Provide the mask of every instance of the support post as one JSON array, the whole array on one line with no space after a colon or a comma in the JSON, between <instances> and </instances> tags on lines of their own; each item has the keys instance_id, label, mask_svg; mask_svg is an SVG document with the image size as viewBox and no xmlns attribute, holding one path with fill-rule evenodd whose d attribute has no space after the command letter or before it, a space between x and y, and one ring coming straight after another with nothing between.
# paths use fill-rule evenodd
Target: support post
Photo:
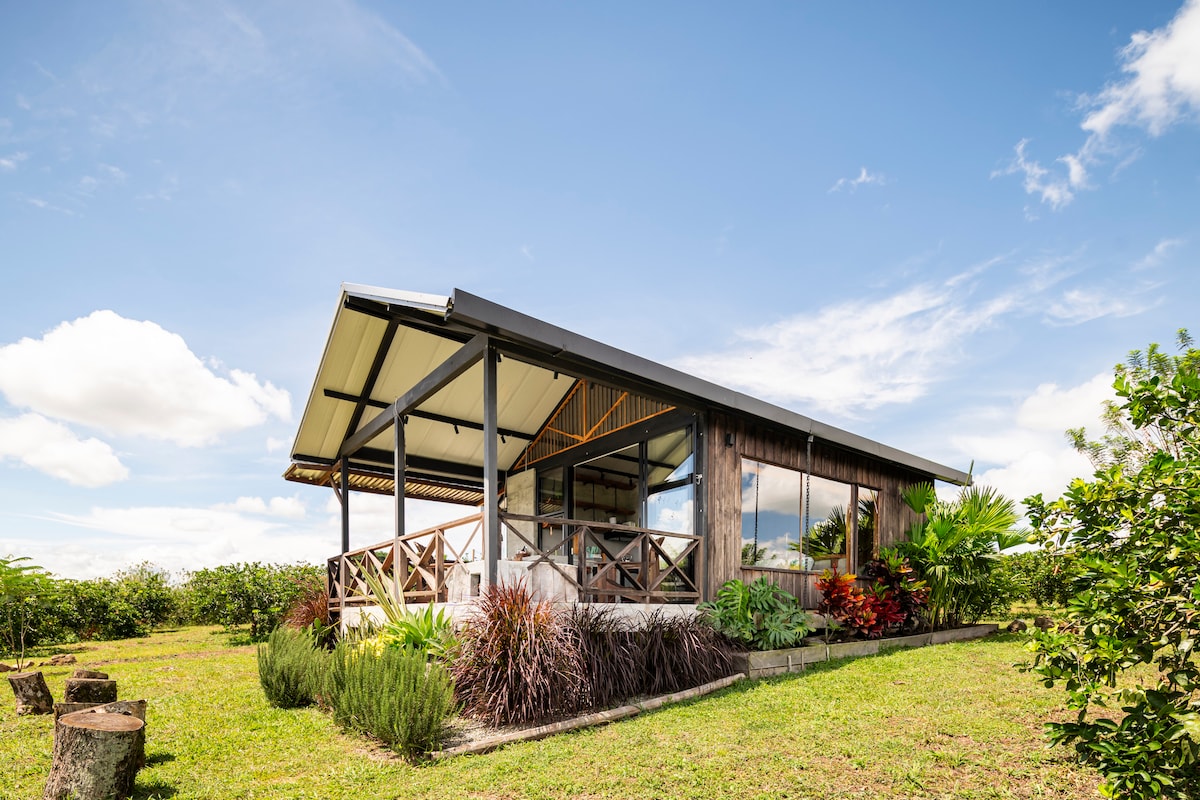
<instances>
[{"instance_id":1,"label":"support post","mask_svg":"<svg viewBox=\"0 0 1200 800\"><path fill-rule=\"evenodd\" d=\"M484 510L483 525L486 586L494 586L497 581L500 552L500 538L498 468L497 367L497 351L490 338L486 344L483 360L483 409L484 436L483 449L484 473L483 480Z\"/></svg>"},{"instance_id":2,"label":"support post","mask_svg":"<svg viewBox=\"0 0 1200 800\"><path fill-rule=\"evenodd\" d=\"M394 485L395 525L392 555L393 585L394 600L399 603L402 599L402 584L400 552L400 540L405 532L405 492L406 446L404 421L397 408L393 405L395 417L393 428L394 434ZM404 563L404 573L408 572Z\"/></svg>"},{"instance_id":3,"label":"support post","mask_svg":"<svg viewBox=\"0 0 1200 800\"><path fill-rule=\"evenodd\" d=\"M349 511L349 469L347 460L344 456L340 462L340 486L341 514L341 552L344 556L350 549L349 542L350 516Z\"/></svg>"}]
</instances>

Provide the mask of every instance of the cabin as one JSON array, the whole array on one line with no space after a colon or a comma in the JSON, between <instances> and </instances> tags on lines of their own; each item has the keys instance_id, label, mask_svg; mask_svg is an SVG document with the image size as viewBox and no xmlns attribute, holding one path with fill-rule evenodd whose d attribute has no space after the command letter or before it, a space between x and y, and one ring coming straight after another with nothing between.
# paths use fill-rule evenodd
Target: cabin
<instances>
[{"instance_id":1,"label":"cabin","mask_svg":"<svg viewBox=\"0 0 1200 800\"><path fill-rule=\"evenodd\" d=\"M381 584L409 603L462 603L494 583L523 579L543 599L559 602L692 606L713 597L725 580L768 578L815 607L814 579L827 567L849 572L904 536L914 517L900 499L905 486L935 479L965 486L969 475L615 348L457 289L449 297L344 283L284 478L333 489L341 507L341 548L327 560L332 615L346 624L372 601L370 583ZM350 510L358 493L387 495L393 512L392 536L371 546L350 549ZM464 506L447 524L412 532L405 526L405 497Z\"/></svg>"}]
</instances>

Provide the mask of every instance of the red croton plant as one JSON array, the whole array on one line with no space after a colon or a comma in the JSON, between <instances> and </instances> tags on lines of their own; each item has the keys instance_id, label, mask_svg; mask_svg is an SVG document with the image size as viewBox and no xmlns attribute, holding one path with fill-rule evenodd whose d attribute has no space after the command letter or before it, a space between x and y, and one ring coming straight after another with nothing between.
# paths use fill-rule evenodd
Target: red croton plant
<instances>
[{"instance_id":1,"label":"red croton plant","mask_svg":"<svg viewBox=\"0 0 1200 800\"><path fill-rule=\"evenodd\" d=\"M915 580L906 560L885 557L866 564L863 573L874 580L874 584L865 590L855 584L857 576L853 573L839 574L836 569L824 571L815 584L823 596L817 607L818 612L833 620L851 634L868 638L879 638L890 632L907 629L919 625L921 609L925 606L927 591L924 582Z\"/></svg>"}]
</instances>

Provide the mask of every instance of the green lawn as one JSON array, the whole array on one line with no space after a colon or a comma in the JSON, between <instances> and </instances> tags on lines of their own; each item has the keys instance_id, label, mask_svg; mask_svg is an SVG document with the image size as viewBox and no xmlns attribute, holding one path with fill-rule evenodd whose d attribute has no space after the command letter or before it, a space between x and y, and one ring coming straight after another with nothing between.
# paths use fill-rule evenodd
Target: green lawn
<instances>
[{"instance_id":1,"label":"green lawn","mask_svg":"<svg viewBox=\"0 0 1200 800\"><path fill-rule=\"evenodd\" d=\"M141 639L67 647L83 666L105 670L117 681L122 699L148 699L147 768L138 774L136 798L398 798L402 797L571 798L1079 798L1096 796L1097 777L1057 751L1046 751L1040 725L1049 718L1065 719L1061 696L1011 666L1025 657L1018 637L1010 635L819 665L807 673L739 684L713 695L607 726L430 765L411 766L357 736L345 735L317 710L281 711L268 707L258 686L253 647L227 647L228 638L213 629L191 628ZM10 693L0 709L0 799L39 799L49 767L53 723L49 717L16 718ZM56 699L74 666L42 669Z\"/></svg>"}]
</instances>

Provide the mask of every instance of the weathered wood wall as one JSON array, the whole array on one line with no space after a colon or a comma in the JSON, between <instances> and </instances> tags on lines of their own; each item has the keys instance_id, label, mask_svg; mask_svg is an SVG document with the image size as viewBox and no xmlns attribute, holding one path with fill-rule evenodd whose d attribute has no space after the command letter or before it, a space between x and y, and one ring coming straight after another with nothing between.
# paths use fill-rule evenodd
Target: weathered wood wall
<instances>
[{"instance_id":1,"label":"weathered wood wall","mask_svg":"<svg viewBox=\"0 0 1200 800\"><path fill-rule=\"evenodd\" d=\"M721 413L709 413L707 421L706 445L707 523L707 565L706 596L711 598L724 581L744 577L741 568L741 457L745 457L796 470L805 471L807 435L754 424ZM915 517L900 499L903 488L916 482L932 480L930 476L836 447L818 439L813 442L811 467L813 475L874 489L877 493L877 547L887 547L904 538ZM766 570L761 572L775 579L778 570ZM733 445L726 445L726 434L733 434ZM797 587L810 581L796 577ZM758 577L757 570L748 577Z\"/></svg>"}]
</instances>

